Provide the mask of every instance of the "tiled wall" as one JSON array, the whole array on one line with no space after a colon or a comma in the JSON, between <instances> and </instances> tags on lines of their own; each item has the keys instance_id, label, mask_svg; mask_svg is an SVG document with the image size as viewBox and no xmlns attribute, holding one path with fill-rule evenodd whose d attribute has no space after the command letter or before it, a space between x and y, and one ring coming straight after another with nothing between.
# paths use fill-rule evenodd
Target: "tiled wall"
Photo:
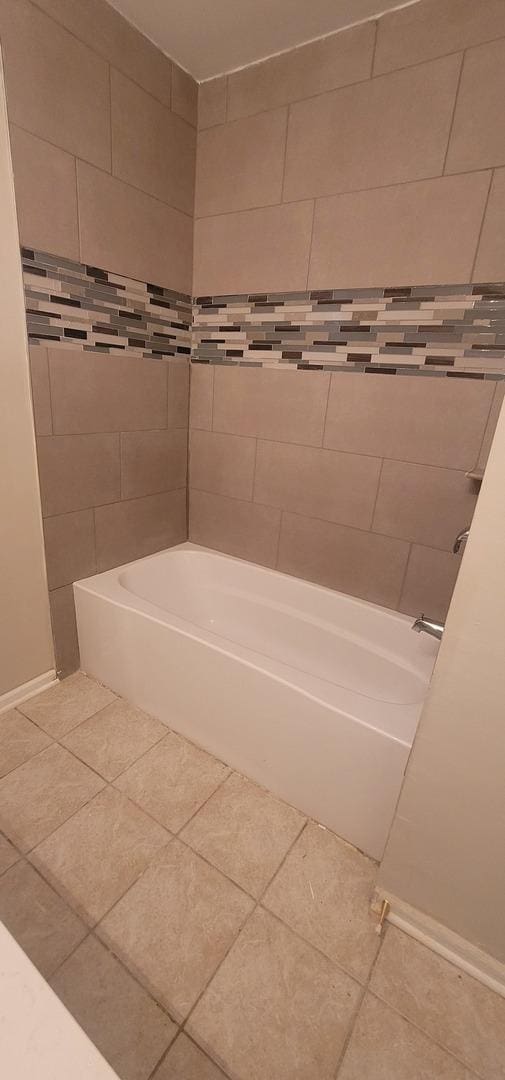
<instances>
[{"instance_id":1,"label":"tiled wall","mask_svg":"<svg viewBox=\"0 0 505 1080\"><path fill-rule=\"evenodd\" d=\"M31 340L45 343L30 350L50 593L58 668L66 673L78 664L71 582L78 577L183 539L186 535L185 474L188 392L187 330L162 324L185 321L173 293L191 295L197 88L195 82L135 30L103 0L0 0L0 35L4 64L16 197L21 243L33 252L50 252L55 258L38 275L32 259L28 301ZM105 335L117 338L111 355L104 357L95 352ZM173 333L163 350L154 348L157 333ZM121 292L132 317L123 327ZM172 353L175 357L153 359L143 354Z\"/></svg>"},{"instance_id":2,"label":"tiled wall","mask_svg":"<svg viewBox=\"0 0 505 1080\"><path fill-rule=\"evenodd\" d=\"M478 485L464 473L483 466L503 397L504 381L423 377L389 378L377 373L310 371L218 365L191 364L190 469L190 538L196 542L300 576L414 615L424 610L433 617L444 618L460 562L451 552L454 536L472 520Z\"/></svg>"},{"instance_id":3,"label":"tiled wall","mask_svg":"<svg viewBox=\"0 0 505 1080\"><path fill-rule=\"evenodd\" d=\"M502 280L505 257L505 142L502 110L505 93L505 4L498 0L421 0L418 4L221 78L200 87L196 207L194 293L207 295L318 289Z\"/></svg>"},{"instance_id":4,"label":"tiled wall","mask_svg":"<svg viewBox=\"0 0 505 1080\"><path fill-rule=\"evenodd\" d=\"M450 551L455 534L471 520L478 485L464 474L484 462L503 392L503 286L482 289L476 282L502 282L505 272L505 144L502 111L505 89L505 4L491 0L421 0L417 4L200 86L195 213L195 361L191 369L190 535L193 539L412 613L424 609L436 617L445 614L459 565Z\"/></svg>"}]
</instances>

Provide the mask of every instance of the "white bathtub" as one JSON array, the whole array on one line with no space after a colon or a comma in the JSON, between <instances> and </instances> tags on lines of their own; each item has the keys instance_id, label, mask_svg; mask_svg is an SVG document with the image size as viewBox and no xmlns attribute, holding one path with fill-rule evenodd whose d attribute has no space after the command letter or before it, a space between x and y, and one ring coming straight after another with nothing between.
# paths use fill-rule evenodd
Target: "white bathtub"
<instances>
[{"instance_id":1,"label":"white bathtub","mask_svg":"<svg viewBox=\"0 0 505 1080\"><path fill-rule=\"evenodd\" d=\"M436 654L436 643L429 637L412 633L408 617L274 571L187 543L74 584L82 669L137 705L328 827L375 858L381 857Z\"/></svg>"}]
</instances>

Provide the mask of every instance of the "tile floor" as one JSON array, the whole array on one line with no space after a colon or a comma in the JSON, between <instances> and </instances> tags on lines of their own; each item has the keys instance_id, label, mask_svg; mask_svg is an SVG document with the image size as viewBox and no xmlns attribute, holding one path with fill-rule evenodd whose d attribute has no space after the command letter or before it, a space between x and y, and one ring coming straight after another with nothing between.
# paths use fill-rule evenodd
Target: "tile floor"
<instances>
[{"instance_id":1,"label":"tile floor","mask_svg":"<svg viewBox=\"0 0 505 1080\"><path fill-rule=\"evenodd\" d=\"M376 870L373 863L333 835L81 673L0 717L0 917L123 1080L376 1080L505 1080L505 1000L391 926L379 940L368 908Z\"/></svg>"}]
</instances>

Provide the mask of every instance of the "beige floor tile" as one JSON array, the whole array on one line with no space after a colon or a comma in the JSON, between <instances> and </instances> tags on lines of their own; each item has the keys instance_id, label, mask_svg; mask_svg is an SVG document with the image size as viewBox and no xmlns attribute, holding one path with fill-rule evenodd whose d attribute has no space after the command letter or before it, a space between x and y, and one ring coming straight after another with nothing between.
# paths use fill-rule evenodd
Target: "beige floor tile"
<instances>
[{"instance_id":1,"label":"beige floor tile","mask_svg":"<svg viewBox=\"0 0 505 1080\"><path fill-rule=\"evenodd\" d=\"M52 745L0 780L0 828L21 850L28 851L48 836L97 793L104 785L104 781L61 746Z\"/></svg>"},{"instance_id":2,"label":"beige floor tile","mask_svg":"<svg viewBox=\"0 0 505 1080\"><path fill-rule=\"evenodd\" d=\"M80 723L113 701L116 697L112 692L81 673L77 672L48 690L19 706L21 712L54 738L58 739Z\"/></svg>"},{"instance_id":3,"label":"beige floor tile","mask_svg":"<svg viewBox=\"0 0 505 1080\"><path fill-rule=\"evenodd\" d=\"M174 832L178 831L215 790L230 770L225 765L177 735L171 732L166 737L115 781L115 785L164 826Z\"/></svg>"},{"instance_id":4,"label":"beige floor tile","mask_svg":"<svg viewBox=\"0 0 505 1080\"><path fill-rule=\"evenodd\" d=\"M370 914L369 905L377 871L374 863L328 831L311 822L294 846L279 873L267 891L264 904L331 959L340 964L360 981L367 978L379 945L379 939L375 931L376 919Z\"/></svg>"},{"instance_id":5,"label":"beige floor tile","mask_svg":"<svg viewBox=\"0 0 505 1080\"><path fill-rule=\"evenodd\" d=\"M20 856L15 847L0 833L0 875L2 874L19 860Z\"/></svg>"},{"instance_id":6,"label":"beige floor tile","mask_svg":"<svg viewBox=\"0 0 505 1080\"><path fill-rule=\"evenodd\" d=\"M224 957L252 906L252 901L240 890L179 841L173 840L143 875L100 924L97 932L176 1019L184 1018Z\"/></svg>"},{"instance_id":7,"label":"beige floor tile","mask_svg":"<svg viewBox=\"0 0 505 1080\"><path fill-rule=\"evenodd\" d=\"M169 839L168 834L123 795L108 787L32 853L32 860L88 922L95 924L125 892Z\"/></svg>"},{"instance_id":8,"label":"beige floor tile","mask_svg":"<svg viewBox=\"0 0 505 1080\"><path fill-rule=\"evenodd\" d=\"M62 741L64 745L106 779L110 781L114 779L163 737L167 731L167 726L121 699L117 699L74 729Z\"/></svg>"},{"instance_id":9,"label":"beige floor tile","mask_svg":"<svg viewBox=\"0 0 505 1080\"><path fill-rule=\"evenodd\" d=\"M0 715L0 776L5 775L51 744L50 738L17 710L13 709Z\"/></svg>"},{"instance_id":10,"label":"beige floor tile","mask_svg":"<svg viewBox=\"0 0 505 1080\"><path fill-rule=\"evenodd\" d=\"M236 1080L331 1080L361 992L357 984L267 912L258 909L251 918L188 1021L188 1031Z\"/></svg>"},{"instance_id":11,"label":"beige floor tile","mask_svg":"<svg viewBox=\"0 0 505 1080\"><path fill-rule=\"evenodd\" d=\"M505 999L501 997L416 941L395 928L389 927L371 982L371 990L388 1002L487 1080L502 1080L505 1075Z\"/></svg>"},{"instance_id":12,"label":"beige floor tile","mask_svg":"<svg viewBox=\"0 0 505 1080\"><path fill-rule=\"evenodd\" d=\"M178 1037L161 1064L154 1074L153 1080L224 1080L225 1074L182 1032Z\"/></svg>"},{"instance_id":13,"label":"beige floor tile","mask_svg":"<svg viewBox=\"0 0 505 1080\"><path fill-rule=\"evenodd\" d=\"M182 831L182 838L207 859L254 896L259 896L272 877L303 825L305 818L297 811L239 775L232 774Z\"/></svg>"},{"instance_id":14,"label":"beige floor tile","mask_svg":"<svg viewBox=\"0 0 505 1080\"><path fill-rule=\"evenodd\" d=\"M69 955L86 935L87 929L79 918L30 865L23 861L14 866L3 875L0 881L0 919L45 978L48 978Z\"/></svg>"},{"instance_id":15,"label":"beige floor tile","mask_svg":"<svg viewBox=\"0 0 505 1080\"><path fill-rule=\"evenodd\" d=\"M472 1080L471 1075L456 1059L439 1047L420 1031L369 993L365 999L338 1074L338 1080L364 1080L369 1077L375 1080Z\"/></svg>"},{"instance_id":16,"label":"beige floor tile","mask_svg":"<svg viewBox=\"0 0 505 1080\"><path fill-rule=\"evenodd\" d=\"M51 985L64 1004L122 1080L147 1080L156 1064L176 1034L176 1025L108 950L94 936L89 936L63 965L53 979Z\"/></svg>"}]
</instances>

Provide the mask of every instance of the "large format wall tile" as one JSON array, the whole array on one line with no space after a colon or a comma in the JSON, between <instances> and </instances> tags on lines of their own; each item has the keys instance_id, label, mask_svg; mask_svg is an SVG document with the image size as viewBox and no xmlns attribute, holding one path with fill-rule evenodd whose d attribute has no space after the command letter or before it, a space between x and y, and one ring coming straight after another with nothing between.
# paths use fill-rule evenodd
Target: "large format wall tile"
<instances>
[{"instance_id":1,"label":"large format wall tile","mask_svg":"<svg viewBox=\"0 0 505 1080\"><path fill-rule=\"evenodd\" d=\"M200 490L246 500L252 498L256 448L256 439L195 429L190 433L190 486Z\"/></svg>"},{"instance_id":2,"label":"large format wall tile","mask_svg":"<svg viewBox=\"0 0 505 1080\"><path fill-rule=\"evenodd\" d=\"M231 368L216 366L214 377L214 398L213 429L219 431L318 446L322 444L323 429L330 377L327 373L284 371L249 368Z\"/></svg>"},{"instance_id":3,"label":"large format wall tile","mask_svg":"<svg viewBox=\"0 0 505 1080\"><path fill-rule=\"evenodd\" d=\"M364 529L370 528L377 491L381 462L376 458L293 445L285 443L259 441L258 445L254 491L254 501L279 508L293 512Z\"/></svg>"},{"instance_id":4,"label":"large format wall tile","mask_svg":"<svg viewBox=\"0 0 505 1080\"><path fill-rule=\"evenodd\" d=\"M94 524L93 509L82 510L46 518L44 522L44 536L48 586L50 590L60 588L82 578L88 577L96 572Z\"/></svg>"},{"instance_id":5,"label":"large format wall tile","mask_svg":"<svg viewBox=\"0 0 505 1080\"><path fill-rule=\"evenodd\" d=\"M190 415L189 420L191 428L210 430L212 425L214 378L215 367L207 365L200 365L192 364L190 374Z\"/></svg>"},{"instance_id":6,"label":"large format wall tile","mask_svg":"<svg viewBox=\"0 0 505 1080\"><path fill-rule=\"evenodd\" d=\"M225 122L226 118L227 86L227 76L220 76L201 83L198 89L198 129L202 130Z\"/></svg>"},{"instance_id":7,"label":"large format wall tile","mask_svg":"<svg viewBox=\"0 0 505 1080\"><path fill-rule=\"evenodd\" d=\"M198 88L198 84L192 76L174 62L172 62L172 88L171 105L172 111L184 119L194 127L197 127Z\"/></svg>"},{"instance_id":8,"label":"large format wall tile","mask_svg":"<svg viewBox=\"0 0 505 1080\"><path fill-rule=\"evenodd\" d=\"M278 509L267 507L233 498L197 491L190 491L190 513L189 538L194 542L261 564L273 567L276 561L281 513Z\"/></svg>"},{"instance_id":9,"label":"large format wall tile","mask_svg":"<svg viewBox=\"0 0 505 1080\"><path fill-rule=\"evenodd\" d=\"M411 282L423 284L435 281L439 284L469 280L490 181L490 172L477 172L472 174L441 178L320 199L316 203L308 288L348 288Z\"/></svg>"},{"instance_id":10,"label":"large format wall tile","mask_svg":"<svg viewBox=\"0 0 505 1080\"><path fill-rule=\"evenodd\" d=\"M107 63L27 0L2 0L0 7L0 33L4 60L9 119L34 134L104 169L110 168L111 155L110 138L109 77Z\"/></svg>"},{"instance_id":11,"label":"large format wall tile","mask_svg":"<svg viewBox=\"0 0 505 1080\"><path fill-rule=\"evenodd\" d=\"M228 119L251 115L258 112L366 79L370 74L375 35L375 23L369 22L301 46L257 64L250 65L228 76Z\"/></svg>"},{"instance_id":12,"label":"large format wall tile","mask_svg":"<svg viewBox=\"0 0 505 1080\"><path fill-rule=\"evenodd\" d=\"M171 103L171 78L172 62L163 53L138 31L109 4L99 0L87 0L84 5L81 0L37 0L37 6L45 11L112 64L169 107Z\"/></svg>"},{"instance_id":13,"label":"large format wall tile","mask_svg":"<svg viewBox=\"0 0 505 1080\"><path fill-rule=\"evenodd\" d=\"M77 435L47 436L38 439L38 460L43 516L51 516L89 507L112 502L120 498L119 434L78 434Z\"/></svg>"},{"instance_id":14,"label":"large format wall tile","mask_svg":"<svg viewBox=\"0 0 505 1080\"><path fill-rule=\"evenodd\" d=\"M195 132L185 121L162 105L158 101L120 73L111 69L112 172L119 178L175 208L191 215L193 211L196 144Z\"/></svg>"},{"instance_id":15,"label":"large format wall tile","mask_svg":"<svg viewBox=\"0 0 505 1080\"><path fill-rule=\"evenodd\" d=\"M72 434L104 431L109 432L133 429L165 428L167 423L167 364L163 361L124 355L101 355L96 353L56 348L48 350L54 434Z\"/></svg>"},{"instance_id":16,"label":"large format wall tile","mask_svg":"<svg viewBox=\"0 0 505 1080\"><path fill-rule=\"evenodd\" d=\"M429 617L443 621L445 619L459 570L461 559L453 553L413 544L412 547L398 610L410 615L418 615L425 611Z\"/></svg>"},{"instance_id":17,"label":"large format wall tile","mask_svg":"<svg viewBox=\"0 0 505 1080\"><path fill-rule=\"evenodd\" d=\"M215 216L195 222L195 261L193 290L195 294L220 294L240 292L296 290L306 288L313 213L313 202L295 203Z\"/></svg>"},{"instance_id":18,"label":"large format wall tile","mask_svg":"<svg viewBox=\"0 0 505 1080\"><path fill-rule=\"evenodd\" d=\"M503 103L505 95L505 40L503 39L469 50L465 55L446 164L446 172L458 172L505 164L505 131L503 121Z\"/></svg>"},{"instance_id":19,"label":"large format wall tile","mask_svg":"<svg viewBox=\"0 0 505 1080\"><path fill-rule=\"evenodd\" d=\"M59 677L63 678L79 669L79 650L73 589L72 584L63 587L50 591L49 596L52 630L54 643L56 670Z\"/></svg>"},{"instance_id":20,"label":"large format wall tile","mask_svg":"<svg viewBox=\"0 0 505 1080\"><path fill-rule=\"evenodd\" d=\"M291 107L287 141L284 198L288 200L302 199L426 178L442 172L462 56L456 55L300 102Z\"/></svg>"},{"instance_id":21,"label":"large format wall tile","mask_svg":"<svg viewBox=\"0 0 505 1080\"><path fill-rule=\"evenodd\" d=\"M213 127L199 134L197 168L195 214L199 217L279 203L281 199L287 119L287 109L283 108L262 113L253 117Z\"/></svg>"},{"instance_id":22,"label":"large format wall tile","mask_svg":"<svg viewBox=\"0 0 505 1080\"><path fill-rule=\"evenodd\" d=\"M75 160L71 155L11 124L10 138L20 239L24 245L57 251L63 257L74 259L79 257L79 242Z\"/></svg>"},{"instance_id":23,"label":"large format wall tile","mask_svg":"<svg viewBox=\"0 0 505 1080\"><path fill-rule=\"evenodd\" d=\"M445 469L396 461L384 461L372 528L379 533L450 551L457 533L470 524L476 503L474 486L464 473L451 469Z\"/></svg>"},{"instance_id":24,"label":"large format wall tile","mask_svg":"<svg viewBox=\"0 0 505 1080\"><path fill-rule=\"evenodd\" d=\"M390 608L395 608L399 599L410 546L404 541L289 513L283 513L277 566L279 570L310 580Z\"/></svg>"},{"instance_id":25,"label":"large format wall tile","mask_svg":"<svg viewBox=\"0 0 505 1080\"><path fill-rule=\"evenodd\" d=\"M95 520L97 567L99 572L145 556L186 540L186 488L179 490L96 507Z\"/></svg>"},{"instance_id":26,"label":"large format wall tile","mask_svg":"<svg viewBox=\"0 0 505 1080\"><path fill-rule=\"evenodd\" d=\"M383 16L378 22L377 43L374 64L374 75L415 64L505 35L505 10L502 0L459 0L424 0Z\"/></svg>"},{"instance_id":27,"label":"large format wall tile","mask_svg":"<svg viewBox=\"0 0 505 1080\"><path fill-rule=\"evenodd\" d=\"M484 280L500 280L504 277L505 257L505 231L502 226L505 219L505 168L494 170L491 188L478 248L474 271L474 280L478 280L479 275Z\"/></svg>"},{"instance_id":28,"label":"large format wall tile","mask_svg":"<svg viewBox=\"0 0 505 1080\"><path fill-rule=\"evenodd\" d=\"M495 384L487 381L430 377L420 378L406 377L385 379L383 375L351 373L344 376L332 374L323 445L333 449L465 470L473 468L477 461Z\"/></svg>"},{"instance_id":29,"label":"large format wall tile","mask_svg":"<svg viewBox=\"0 0 505 1080\"><path fill-rule=\"evenodd\" d=\"M132 431L121 434L121 490L123 499L132 499L142 496L179 489L185 487L187 472L187 431L182 428L172 431Z\"/></svg>"},{"instance_id":30,"label":"large format wall tile","mask_svg":"<svg viewBox=\"0 0 505 1080\"><path fill-rule=\"evenodd\" d=\"M29 351L31 386L35 431L37 435L49 435L53 433L47 349L39 346L30 346Z\"/></svg>"},{"instance_id":31,"label":"large format wall tile","mask_svg":"<svg viewBox=\"0 0 505 1080\"><path fill-rule=\"evenodd\" d=\"M192 222L190 217L108 174L79 161L77 167L81 246L81 260L96 266L105 266L111 270L144 281L154 281L160 285L186 293L191 293L191 250Z\"/></svg>"}]
</instances>

